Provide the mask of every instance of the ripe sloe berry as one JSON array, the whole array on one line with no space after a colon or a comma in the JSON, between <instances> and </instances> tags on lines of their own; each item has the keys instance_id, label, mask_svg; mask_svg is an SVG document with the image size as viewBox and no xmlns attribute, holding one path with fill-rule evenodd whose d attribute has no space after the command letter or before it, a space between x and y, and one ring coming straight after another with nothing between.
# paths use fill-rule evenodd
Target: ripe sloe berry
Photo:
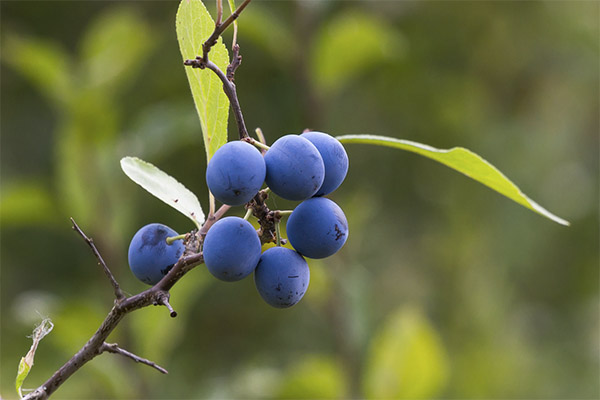
<instances>
[{"instance_id":1,"label":"ripe sloe berry","mask_svg":"<svg viewBox=\"0 0 600 400\"><path fill-rule=\"evenodd\" d=\"M262 255L255 271L254 278L255 284L261 297L270 305L277 308L285 308L290 307L299 302L305 293L309 284L310 274L308 266L303 257L295 251L284 247L274 247L265 251Z\"/></svg>"},{"instance_id":2,"label":"ripe sloe berry","mask_svg":"<svg viewBox=\"0 0 600 400\"><path fill-rule=\"evenodd\" d=\"M276 194L285 199L299 201L312 197L319 189L323 182L325 171L323 160L318 150L309 140L297 135L286 135L275 141L265 155L264 159L267 167L266 182L269 188Z\"/></svg>"},{"instance_id":3,"label":"ripe sloe berry","mask_svg":"<svg viewBox=\"0 0 600 400\"><path fill-rule=\"evenodd\" d=\"M240 280L252 273L256 267L261 254L261 244L257 233L253 226L247 221L238 217L226 217L216 222L208 231L203 244L203 251L205 264L212 275L221 280L231 282Z\"/></svg>"},{"instance_id":4,"label":"ripe sloe berry","mask_svg":"<svg viewBox=\"0 0 600 400\"><path fill-rule=\"evenodd\" d=\"M242 141L233 141L227 143L218 149L209 162L206 171L206 179L208 187L217 200L225 204L233 206L238 206L246 203L252 199L260 189L265 179L266 171L265 161L259 150L250 144Z\"/></svg>"},{"instance_id":5,"label":"ripe sloe berry","mask_svg":"<svg viewBox=\"0 0 600 400\"><path fill-rule=\"evenodd\" d=\"M320 196L326 195L332 192L338 188L344 180L348 170L348 156L342 144L335 138L325 133L314 131L302 133L300 136L309 140L318 150L324 162L325 172L323 183L315 195Z\"/></svg>"},{"instance_id":6,"label":"ripe sloe berry","mask_svg":"<svg viewBox=\"0 0 600 400\"><path fill-rule=\"evenodd\" d=\"M340 207L335 203L327 198L319 197L314 197L303 202L294 209L286 224L288 238L291 244L298 252L306 257L318 259L330 256L337 252L346 242L348 235L348 225L346 217Z\"/></svg>"},{"instance_id":7,"label":"ripe sloe berry","mask_svg":"<svg viewBox=\"0 0 600 400\"><path fill-rule=\"evenodd\" d=\"M177 240L169 245L166 241L167 237L179 236L177 232L167 226L157 223L152 223L141 228L133 237L130 244L128 254L128 260L130 268L133 273L138 279L147 284L153 285L159 282L170 270L184 252L185 248L182 240Z\"/></svg>"}]
</instances>

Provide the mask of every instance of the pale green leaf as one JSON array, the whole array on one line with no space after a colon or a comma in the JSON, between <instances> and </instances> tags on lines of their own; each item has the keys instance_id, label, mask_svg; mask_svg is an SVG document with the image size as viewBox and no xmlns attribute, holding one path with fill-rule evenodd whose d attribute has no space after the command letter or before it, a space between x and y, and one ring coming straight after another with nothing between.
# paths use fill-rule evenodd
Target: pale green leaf
<instances>
[{"instance_id":1,"label":"pale green leaf","mask_svg":"<svg viewBox=\"0 0 600 400\"><path fill-rule=\"evenodd\" d=\"M421 399L438 397L447 381L449 373L447 356L437 333L420 311L410 308L402 308L390 315L379 332L375 336L370 345L364 377L364 393L367 399Z\"/></svg>"},{"instance_id":2,"label":"pale green leaf","mask_svg":"<svg viewBox=\"0 0 600 400\"><path fill-rule=\"evenodd\" d=\"M33 342L28 352L25 357L22 357L19 363L15 385L16 390L20 397L22 397L22 385L29 372L34 364L34 358L39 344L42 339L52 331L54 325L49 318L44 318L39 325L36 326L31 336Z\"/></svg>"},{"instance_id":3,"label":"pale green leaf","mask_svg":"<svg viewBox=\"0 0 600 400\"><path fill-rule=\"evenodd\" d=\"M192 220L199 229L204 220L204 215L199 201L196 196L183 185L172 177L153 165L138 158L132 157L125 157L121 159L121 167L127 176L151 194L177 210Z\"/></svg>"},{"instance_id":4,"label":"pale green leaf","mask_svg":"<svg viewBox=\"0 0 600 400\"><path fill-rule=\"evenodd\" d=\"M349 12L338 16L330 20L318 34L311 50L311 75L315 82L315 87L326 93L339 89L373 66L384 61L396 59L404 54L406 46L402 36L380 18L363 13Z\"/></svg>"},{"instance_id":5,"label":"pale green leaf","mask_svg":"<svg viewBox=\"0 0 600 400\"><path fill-rule=\"evenodd\" d=\"M65 50L56 43L44 40L17 36L12 34L8 34L4 44L2 55L3 59L51 100L61 105L65 105L70 99L74 91L72 76L72 60Z\"/></svg>"},{"instance_id":6,"label":"pale green leaf","mask_svg":"<svg viewBox=\"0 0 600 400\"><path fill-rule=\"evenodd\" d=\"M17 393L18 393L20 397L22 397L22 393L21 391L22 385L29 372L32 366L28 364L25 358L26 357L22 357L18 366L18 371L15 385Z\"/></svg>"},{"instance_id":7,"label":"pale green leaf","mask_svg":"<svg viewBox=\"0 0 600 400\"><path fill-rule=\"evenodd\" d=\"M226 143L229 106L229 102L223 90L221 80L211 71L185 67L186 72L202 129L207 159L210 159L219 147ZM211 34L214 29L215 23L205 7L200 0L182 0L179 7L176 18L176 31L183 60L192 59L202 54L202 44ZM229 62L228 52L220 37L218 43L210 50L209 59L217 65L221 70L225 71Z\"/></svg>"},{"instance_id":8,"label":"pale green leaf","mask_svg":"<svg viewBox=\"0 0 600 400\"><path fill-rule=\"evenodd\" d=\"M397 148L419 154L441 163L487 186L523 206L549 219L562 225L568 226L569 222L553 214L528 197L499 170L483 158L469 150L461 147L456 147L449 149L438 149L430 146L415 142L388 137L371 135L346 135L337 137L342 143L360 143Z\"/></svg>"},{"instance_id":9,"label":"pale green leaf","mask_svg":"<svg viewBox=\"0 0 600 400\"><path fill-rule=\"evenodd\" d=\"M100 15L92 24L85 33L81 42L81 52L83 80L89 87L108 86L115 89L121 89L139 69L143 67L143 62L148 54L154 42L150 28L141 16L133 9L125 7L118 7Z\"/></svg>"}]
</instances>

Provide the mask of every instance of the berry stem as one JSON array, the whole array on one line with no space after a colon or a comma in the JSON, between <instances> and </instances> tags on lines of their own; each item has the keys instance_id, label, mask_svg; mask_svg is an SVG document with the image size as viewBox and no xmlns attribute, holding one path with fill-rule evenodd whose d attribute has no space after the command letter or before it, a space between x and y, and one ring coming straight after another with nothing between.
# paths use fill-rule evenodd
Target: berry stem
<instances>
[{"instance_id":1,"label":"berry stem","mask_svg":"<svg viewBox=\"0 0 600 400\"><path fill-rule=\"evenodd\" d=\"M276 234L276 244L278 247L281 246L281 239L280 226L280 222L278 221L275 226Z\"/></svg>"},{"instance_id":2,"label":"berry stem","mask_svg":"<svg viewBox=\"0 0 600 400\"><path fill-rule=\"evenodd\" d=\"M279 216L286 216L292 214L293 210L278 210L277 212Z\"/></svg>"},{"instance_id":3,"label":"berry stem","mask_svg":"<svg viewBox=\"0 0 600 400\"><path fill-rule=\"evenodd\" d=\"M171 237L167 237L166 239L166 243L169 245L170 245L177 240L181 240L185 239L185 238L187 234L182 234L180 235Z\"/></svg>"},{"instance_id":4,"label":"berry stem","mask_svg":"<svg viewBox=\"0 0 600 400\"><path fill-rule=\"evenodd\" d=\"M270 148L269 146L251 137L248 136L241 139L251 144L260 149L267 150L271 149Z\"/></svg>"},{"instance_id":5,"label":"berry stem","mask_svg":"<svg viewBox=\"0 0 600 400\"><path fill-rule=\"evenodd\" d=\"M260 129L259 127L255 129L255 132L260 142L266 145L266 140L261 128Z\"/></svg>"},{"instance_id":6,"label":"berry stem","mask_svg":"<svg viewBox=\"0 0 600 400\"><path fill-rule=\"evenodd\" d=\"M252 208L248 208L245 215L243 219L247 221L248 221L250 216L251 216L253 211Z\"/></svg>"}]
</instances>

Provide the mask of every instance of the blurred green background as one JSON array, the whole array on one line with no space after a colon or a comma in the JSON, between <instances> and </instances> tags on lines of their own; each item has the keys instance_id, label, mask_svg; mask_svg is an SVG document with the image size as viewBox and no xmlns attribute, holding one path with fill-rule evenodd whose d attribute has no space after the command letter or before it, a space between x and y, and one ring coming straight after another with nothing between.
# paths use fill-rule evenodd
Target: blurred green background
<instances>
[{"instance_id":1,"label":"blurred green background","mask_svg":"<svg viewBox=\"0 0 600 400\"><path fill-rule=\"evenodd\" d=\"M255 1L239 19L243 63L235 78L248 128L262 127L269 142L308 127L334 134L377 134L413 140L442 148L463 145L492 162L536 201L572 223L569 229L542 218L461 175L427 159L392 149L347 145L351 169L343 186L330 196L346 211L352 233L343 251L325 260L311 262L311 286L302 302L288 310L271 309L259 297L250 278L234 284L217 281L199 266L172 290L172 304L180 315L172 320L164 308L150 307L128 316L108 339L169 369L169 376L115 355L100 355L69 379L54 396L58 399L235 398L566 398L599 398L599 94L600 2L534 2ZM25 387L38 387L91 336L112 304L112 291L88 248L70 228L71 215L95 241L123 288L132 295L146 288L129 273L126 253L130 238L144 224L161 221L182 233L194 228L188 220L129 181L119 169L119 159L127 154L144 158L180 180L208 206L204 177L205 161L200 129L174 33L177 2L1 2L1 353L1 396L13 400L17 364L32 342L27 337L42 314L53 318L55 330L42 341ZM275 198L271 206L285 210L295 205Z\"/></svg>"}]
</instances>

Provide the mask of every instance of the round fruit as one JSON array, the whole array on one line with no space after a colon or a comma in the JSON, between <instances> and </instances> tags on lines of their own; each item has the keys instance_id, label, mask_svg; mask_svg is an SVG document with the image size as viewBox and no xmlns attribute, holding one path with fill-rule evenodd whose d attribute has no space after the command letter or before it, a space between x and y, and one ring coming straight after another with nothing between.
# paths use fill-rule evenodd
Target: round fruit
<instances>
[{"instance_id":1,"label":"round fruit","mask_svg":"<svg viewBox=\"0 0 600 400\"><path fill-rule=\"evenodd\" d=\"M298 252L306 257L313 258L324 258L332 255L338 251L346 242L348 235L348 225L346 217L340 207L335 203L327 198L319 197L315 197L305 201L295 208L288 220L286 225L288 238L291 244Z\"/></svg>"},{"instance_id":2,"label":"round fruit","mask_svg":"<svg viewBox=\"0 0 600 400\"><path fill-rule=\"evenodd\" d=\"M178 233L163 224L153 223L145 226L138 230L132 239L129 247L128 258L130 269L137 278L146 284L153 285L159 282L170 270L183 254L185 247L182 240L176 240L170 245L165 241L169 237L178 236Z\"/></svg>"},{"instance_id":3,"label":"round fruit","mask_svg":"<svg viewBox=\"0 0 600 400\"><path fill-rule=\"evenodd\" d=\"M225 144L216 151L207 166L206 177L208 188L219 201L227 205L236 206L244 204L252 199L260 189L265 179L266 171L265 161L259 150L247 142L239 141L233 141Z\"/></svg>"},{"instance_id":4,"label":"round fruit","mask_svg":"<svg viewBox=\"0 0 600 400\"><path fill-rule=\"evenodd\" d=\"M240 280L252 273L256 267L261 254L261 244L257 233L253 226L247 221L238 217L226 217L216 222L208 231L203 244L203 252L205 264L212 275L221 280L231 282Z\"/></svg>"},{"instance_id":5,"label":"round fruit","mask_svg":"<svg viewBox=\"0 0 600 400\"><path fill-rule=\"evenodd\" d=\"M275 141L265 155L264 159L267 167L266 182L269 188L282 198L295 201L304 200L313 196L322 185L325 173L323 160L316 147L308 140L297 135L286 135Z\"/></svg>"},{"instance_id":6,"label":"round fruit","mask_svg":"<svg viewBox=\"0 0 600 400\"><path fill-rule=\"evenodd\" d=\"M265 251L262 255L255 271L254 278L255 284L259 293L264 300L270 305L277 308L285 308L290 307L299 302L305 293L308 287L310 276L308 265L302 256L295 251L284 247L274 247Z\"/></svg>"},{"instance_id":7,"label":"round fruit","mask_svg":"<svg viewBox=\"0 0 600 400\"><path fill-rule=\"evenodd\" d=\"M325 133L314 131L302 133L300 136L309 140L318 150L324 162L325 172L323 183L315 195L320 196L326 195L332 192L339 187L345 178L348 170L348 156L342 144L335 138Z\"/></svg>"}]
</instances>

